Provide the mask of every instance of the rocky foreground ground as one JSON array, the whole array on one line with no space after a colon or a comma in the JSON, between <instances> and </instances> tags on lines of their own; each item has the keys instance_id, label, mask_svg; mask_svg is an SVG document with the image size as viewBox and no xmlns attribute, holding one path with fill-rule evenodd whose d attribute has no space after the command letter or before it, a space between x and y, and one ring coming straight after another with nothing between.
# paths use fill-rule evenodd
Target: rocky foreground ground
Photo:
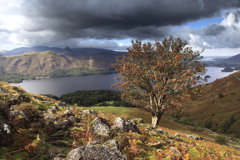
<instances>
[{"instance_id":1,"label":"rocky foreground ground","mask_svg":"<svg viewBox=\"0 0 240 160\"><path fill-rule=\"evenodd\" d=\"M208 139L191 134L185 134L170 130L166 128L162 128L152 129L148 124L144 124L142 120L137 118L129 120L128 118L91 110L82 110L76 107L65 105L67 104L39 95L32 95L20 90L19 88L10 88L18 91L16 95L11 94L11 89L8 90L1 87L0 116L0 159L39 159L43 160L47 159L60 160L69 159L74 160L78 160L82 159L87 160L96 159L103 160L148 159L240 159L240 152L237 147L233 148L227 146L216 144L213 139Z\"/></svg>"}]
</instances>

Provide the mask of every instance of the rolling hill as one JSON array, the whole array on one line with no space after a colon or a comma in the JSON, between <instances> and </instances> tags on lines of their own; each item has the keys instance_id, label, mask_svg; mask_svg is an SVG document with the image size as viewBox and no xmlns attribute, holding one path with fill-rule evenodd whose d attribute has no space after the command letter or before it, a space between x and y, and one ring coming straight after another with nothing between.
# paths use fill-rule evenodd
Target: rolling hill
<instances>
[{"instance_id":1,"label":"rolling hill","mask_svg":"<svg viewBox=\"0 0 240 160\"><path fill-rule=\"evenodd\" d=\"M33 75L45 74L51 71L58 69L63 69L78 68L82 67L87 68L92 67L90 68L104 69L108 69L112 68L111 63L115 62L110 60L98 57L75 57L65 56L59 53L57 53L53 51L46 51L44 52L35 52L25 53L20 55L10 56L4 56L0 57L0 67L6 68L5 69L5 71L9 73L26 74L35 74Z\"/></svg>"},{"instance_id":2,"label":"rolling hill","mask_svg":"<svg viewBox=\"0 0 240 160\"><path fill-rule=\"evenodd\" d=\"M233 63L239 63L240 61L240 54L238 54L236 55L231 57L223 60L224 62Z\"/></svg>"}]
</instances>

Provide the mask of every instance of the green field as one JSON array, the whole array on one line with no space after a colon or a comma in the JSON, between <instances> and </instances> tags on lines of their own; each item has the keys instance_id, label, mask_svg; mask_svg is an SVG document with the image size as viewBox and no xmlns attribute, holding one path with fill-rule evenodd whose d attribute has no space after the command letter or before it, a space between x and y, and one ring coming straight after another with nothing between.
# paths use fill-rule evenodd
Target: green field
<instances>
[{"instance_id":1,"label":"green field","mask_svg":"<svg viewBox=\"0 0 240 160\"><path fill-rule=\"evenodd\" d=\"M105 103L108 103L109 105L113 105L114 101L105 101ZM94 105L98 106L102 103L104 103L102 102L101 102Z\"/></svg>"}]
</instances>

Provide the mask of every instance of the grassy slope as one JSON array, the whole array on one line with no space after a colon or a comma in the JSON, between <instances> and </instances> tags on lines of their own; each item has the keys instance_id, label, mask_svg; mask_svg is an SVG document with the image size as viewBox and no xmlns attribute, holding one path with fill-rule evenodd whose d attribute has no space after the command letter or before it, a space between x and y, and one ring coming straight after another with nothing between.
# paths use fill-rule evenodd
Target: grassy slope
<instances>
[{"instance_id":1,"label":"grassy slope","mask_svg":"<svg viewBox=\"0 0 240 160\"><path fill-rule=\"evenodd\" d=\"M212 121L213 123L212 124L214 128L214 122L218 123L222 121L224 119L229 120L229 118L233 115L234 115L236 120L237 120L235 125L240 123L240 84L240 78L240 71L239 71L221 79L218 79L211 83L207 86L207 91L204 97L198 101L189 101L183 104L184 106L183 112L181 116L182 117L187 117L187 119L188 123L193 125L196 123L202 124L207 121ZM220 98L218 93L222 93L225 97ZM240 133L240 130L237 132Z\"/></svg>"},{"instance_id":2,"label":"grassy slope","mask_svg":"<svg viewBox=\"0 0 240 160\"><path fill-rule=\"evenodd\" d=\"M112 61L105 59L94 57L93 58L87 57L66 57L61 55L61 54L51 51L46 51L44 52L37 52L27 53L20 55L13 56L3 57L0 58L0 65L5 68L7 72L11 73L26 74L32 74L36 75L45 74L56 69L66 69L73 68L86 67L90 68L89 60L91 59L93 60L93 64L91 67L94 68L105 69L112 68L111 65Z\"/></svg>"},{"instance_id":3,"label":"grassy slope","mask_svg":"<svg viewBox=\"0 0 240 160\"><path fill-rule=\"evenodd\" d=\"M151 124L151 116L150 112L146 111L146 109L142 108L130 108L109 106L107 107L80 107L78 108L83 110L88 109L92 109L96 111L102 111L106 113L111 113L117 116L121 116L126 117L130 119L135 118L142 118L145 124ZM207 138L215 138L211 135L205 134L203 132L199 132L197 131L193 128L189 126L180 124L170 120L166 115L162 115L164 116L162 117L159 125L161 127L167 128L184 133L189 134L196 134L196 133L200 136Z\"/></svg>"}]
</instances>

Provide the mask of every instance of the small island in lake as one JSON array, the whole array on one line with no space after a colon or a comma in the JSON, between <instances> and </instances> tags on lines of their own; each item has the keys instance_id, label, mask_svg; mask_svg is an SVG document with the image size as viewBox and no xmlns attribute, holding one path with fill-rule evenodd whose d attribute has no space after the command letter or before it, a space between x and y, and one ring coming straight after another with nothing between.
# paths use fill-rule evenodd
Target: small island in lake
<instances>
[{"instance_id":1,"label":"small island in lake","mask_svg":"<svg viewBox=\"0 0 240 160\"><path fill-rule=\"evenodd\" d=\"M222 70L220 71L222 72L233 72L233 69L230 67L226 67Z\"/></svg>"},{"instance_id":2,"label":"small island in lake","mask_svg":"<svg viewBox=\"0 0 240 160\"><path fill-rule=\"evenodd\" d=\"M209 75L207 75L203 78L211 78L211 76Z\"/></svg>"}]
</instances>

